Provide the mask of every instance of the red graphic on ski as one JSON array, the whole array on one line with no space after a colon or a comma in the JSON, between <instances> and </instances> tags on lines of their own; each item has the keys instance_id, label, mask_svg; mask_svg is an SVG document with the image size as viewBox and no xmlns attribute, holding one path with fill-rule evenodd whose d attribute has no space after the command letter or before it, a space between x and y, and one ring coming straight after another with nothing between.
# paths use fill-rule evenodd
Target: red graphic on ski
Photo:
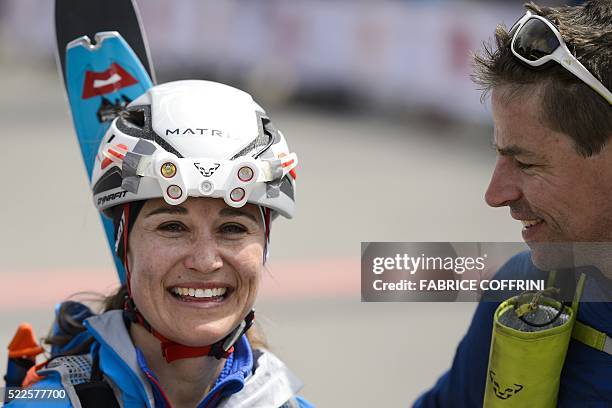
<instances>
[{"instance_id":1,"label":"red graphic on ski","mask_svg":"<svg viewBox=\"0 0 612 408\"><path fill-rule=\"evenodd\" d=\"M112 63L108 69L102 72L87 71L85 77L82 98L87 99L92 97L114 92L120 89L137 83L138 81L117 63Z\"/></svg>"}]
</instances>

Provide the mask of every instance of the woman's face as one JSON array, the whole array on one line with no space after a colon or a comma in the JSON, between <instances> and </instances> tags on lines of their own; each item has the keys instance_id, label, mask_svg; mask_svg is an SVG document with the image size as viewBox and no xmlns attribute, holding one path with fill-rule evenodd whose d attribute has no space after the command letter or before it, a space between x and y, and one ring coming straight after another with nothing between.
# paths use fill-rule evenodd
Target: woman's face
<instances>
[{"instance_id":1,"label":"woman's face","mask_svg":"<svg viewBox=\"0 0 612 408\"><path fill-rule=\"evenodd\" d=\"M182 204L175 206L166 204L162 198L147 201L138 216L129 237L128 258L131 276L131 291L135 304L147 321L160 333L171 340L190 346L204 346L220 340L238 325L254 304L263 266L264 230L259 209L251 204L238 208L228 207L222 199L204 198L190 198Z\"/></svg>"}]
</instances>

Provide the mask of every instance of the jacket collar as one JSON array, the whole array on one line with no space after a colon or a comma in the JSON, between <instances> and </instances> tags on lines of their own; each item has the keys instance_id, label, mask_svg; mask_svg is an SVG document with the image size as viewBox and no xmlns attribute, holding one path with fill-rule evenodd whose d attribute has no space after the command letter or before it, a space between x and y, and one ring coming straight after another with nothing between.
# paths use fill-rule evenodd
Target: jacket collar
<instances>
[{"instance_id":1,"label":"jacket collar","mask_svg":"<svg viewBox=\"0 0 612 408\"><path fill-rule=\"evenodd\" d=\"M281 406L290 399L296 395L302 387L302 383L288 368L282 361L269 351L261 349L257 349L253 351L254 364L254 371L247 379L241 392L233 394L219 405L219 408L262 406Z\"/></svg>"},{"instance_id":2,"label":"jacket collar","mask_svg":"<svg viewBox=\"0 0 612 408\"><path fill-rule=\"evenodd\" d=\"M297 394L302 387L302 383L286 366L282 361L269 351L260 349L252 350L246 336L243 335L236 343L232 359L228 360L211 392L205 397L199 406L205 406L211 402L226 397L219 406L226 408L241 406L280 406ZM137 353L127 330L121 310L113 310L87 319L84 323L88 330L100 344L100 357L101 367L107 376L125 392L130 389L132 395L137 392L142 400L147 401L149 407L154 407L155 401L151 386L138 361Z\"/></svg>"},{"instance_id":3,"label":"jacket collar","mask_svg":"<svg viewBox=\"0 0 612 408\"><path fill-rule=\"evenodd\" d=\"M87 319L83 324L100 345L100 363L103 371L122 391L126 397L125 393L134 398L136 393L143 400L147 402L149 407L154 407L154 399L150 384L139 366L136 351L128 332L123 317L123 310L112 310Z\"/></svg>"}]
</instances>

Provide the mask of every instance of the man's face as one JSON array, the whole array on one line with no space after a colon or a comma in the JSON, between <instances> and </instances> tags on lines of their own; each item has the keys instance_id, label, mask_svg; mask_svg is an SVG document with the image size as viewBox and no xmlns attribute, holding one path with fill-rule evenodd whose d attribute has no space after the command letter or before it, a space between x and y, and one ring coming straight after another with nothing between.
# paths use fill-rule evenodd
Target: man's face
<instances>
[{"instance_id":1,"label":"man's face","mask_svg":"<svg viewBox=\"0 0 612 408\"><path fill-rule=\"evenodd\" d=\"M612 241L612 150L608 144L601 153L585 158L576 151L572 141L568 135L553 130L546 126L540 118L540 96L537 88L529 89L515 97L507 98L508 89L502 86L492 91L492 105L494 124L494 141L498 157L484 200L492 207L509 206L511 217L522 222L522 237L533 250L534 262L538 263L538 242Z\"/></svg>"}]
</instances>

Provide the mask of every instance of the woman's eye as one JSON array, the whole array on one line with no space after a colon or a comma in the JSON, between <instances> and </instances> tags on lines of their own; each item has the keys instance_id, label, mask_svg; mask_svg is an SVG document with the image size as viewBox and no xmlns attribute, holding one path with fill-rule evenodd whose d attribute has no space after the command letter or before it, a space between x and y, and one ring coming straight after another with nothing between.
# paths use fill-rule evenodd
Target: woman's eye
<instances>
[{"instance_id":1,"label":"woman's eye","mask_svg":"<svg viewBox=\"0 0 612 408\"><path fill-rule=\"evenodd\" d=\"M181 223L177 222L169 222L161 224L158 228L159 230L167 232L174 232L176 233L186 231L186 227Z\"/></svg>"},{"instance_id":2,"label":"woman's eye","mask_svg":"<svg viewBox=\"0 0 612 408\"><path fill-rule=\"evenodd\" d=\"M231 234L238 234L243 233L247 231L247 228L241 225L237 224L225 224L220 227L221 232Z\"/></svg>"}]
</instances>

